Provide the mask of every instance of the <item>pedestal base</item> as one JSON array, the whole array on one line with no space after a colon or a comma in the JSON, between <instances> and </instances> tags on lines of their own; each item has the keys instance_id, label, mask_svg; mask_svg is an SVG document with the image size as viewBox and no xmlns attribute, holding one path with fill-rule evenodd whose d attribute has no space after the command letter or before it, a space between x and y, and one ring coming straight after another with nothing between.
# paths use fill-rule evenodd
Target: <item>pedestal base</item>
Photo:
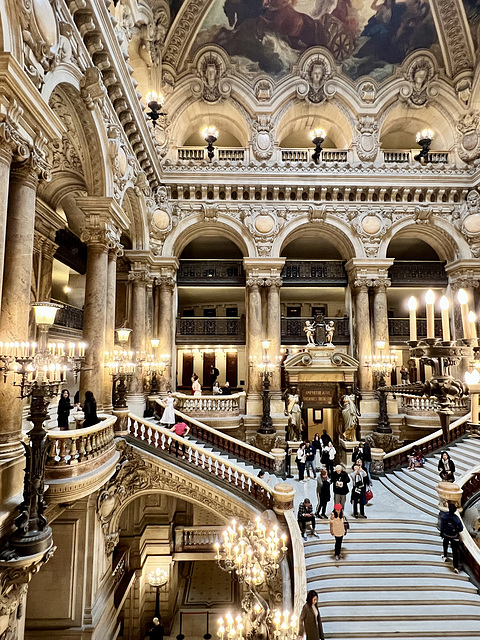
<instances>
[{"instance_id":1,"label":"pedestal base","mask_svg":"<svg viewBox=\"0 0 480 640\"><path fill-rule=\"evenodd\" d=\"M35 531L29 532L25 535L22 535L17 532L12 535L9 540L10 545L20 557L31 556L46 552L52 545L53 541L51 528L48 526L42 531Z\"/></svg>"},{"instance_id":2,"label":"pedestal base","mask_svg":"<svg viewBox=\"0 0 480 640\"><path fill-rule=\"evenodd\" d=\"M350 471L352 464L352 455L355 448L359 446L359 441L347 441L340 437L339 442L341 450L340 454L341 456L341 461L345 468Z\"/></svg>"},{"instance_id":3,"label":"pedestal base","mask_svg":"<svg viewBox=\"0 0 480 640\"><path fill-rule=\"evenodd\" d=\"M436 487L437 492L439 499L438 507L440 511L447 512L449 503L454 503L459 513L462 511L461 502L463 491L456 483L445 482L441 481Z\"/></svg>"},{"instance_id":4,"label":"pedestal base","mask_svg":"<svg viewBox=\"0 0 480 640\"><path fill-rule=\"evenodd\" d=\"M124 409L113 409L112 414L117 417L117 421L114 426L114 430L115 436L123 436L128 434L128 421L129 409L128 408Z\"/></svg>"}]
</instances>

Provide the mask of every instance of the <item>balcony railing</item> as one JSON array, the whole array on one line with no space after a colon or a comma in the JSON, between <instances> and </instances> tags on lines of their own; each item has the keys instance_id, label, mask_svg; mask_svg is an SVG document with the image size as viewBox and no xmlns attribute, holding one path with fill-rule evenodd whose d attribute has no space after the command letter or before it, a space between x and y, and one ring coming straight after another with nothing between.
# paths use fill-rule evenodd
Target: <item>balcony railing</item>
<instances>
[{"instance_id":1,"label":"balcony railing","mask_svg":"<svg viewBox=\"0 0 480 640\"><path fill-rule=\"evenodd\" d=\"M283 286L310 286L314 285L329 286L346 286L348 283L348 278L345 270L343 261L331 260L315 260L303 261L287 260L282 270Z\"/></svg>"},{"instance_id":2,"label":"balcony railing","mask_svg":"<svg viewBox=\"0 0 480 640\"><path fill-rule=\"evenodd\" d=\"M177 277L177 282L179 286L223 286L227 285L232 286L245 286L245 275L242 260L180 260L180 265Z\"/></svg>"},{"instance_id":3,"label":"balcony railing","mask_svg":"<svg viewBox=\"0 0 480 640\"><path fill-rule=\"evenodd\" d=\"M438 261L430 261L424 262L395 260L394 264L388 269L388 275L391 280L393 286L413 286L417 285L426 286L446 286L448 281L444 266L444 262Z\"/></svg>"},{"instance_id":4,"label":"balcony railing","mask_svg":"<svg viewBox=\"0 0 480 640\"><path fill-rule=\"evenodd\" d=\"M298 149L281 149L281 158L282 162L313 162L312 157L313 149L307 148L308 149L302 148ZM320 158L320 162L333 163L343 163L347 162L348 156L348 150L322 150Z\"/></svg>"},{"instance_id":5,"label":"balcony railing","mask_svg":"<svg viewBox=\"0 0 480 640\"><path fill-rule=\"evenodd\" d=\"M282 344L291 345L306 344L306 335L304 329L306 320L312 320L312 316L309 317L282 317L281 322L281 336ZM349 318L331 318L324 318L326 322L333 320L335 325L335 332L333 338L333 344L337 345L350 343L349 323Z\"/></svg>"},{"instance_id":6,"label":"balcony railing","mask_svg":"<svg viewBox=\"0 0 480 640\"><path fill-rule=\"evenodd\" d=\"M222 532L224 527L208 525L200 526L176 527L174 535L174 546L175 552L180 552L213 551L215 543L223 543Z\"/></svg>"},{"instance_id":7,"label":"balcony railing","mask_svg":"<svg viewBox=\"0 0 480 640\"><path fill-rule=\"evenodd\" d=\"M231 162L243 162L245 159L245 150L241 148L229 148L215 147L215 153L214 160L222 162L230 161ZM207 160L206 147L183 147L178 149L178 161L202 161Z\"/></svg>"},{"instance_id":8,"label":"balcony railing","mask_svg":"<svg viewBox=\"0 0 480 640\"><path fill-rule=\"evenodd\" d=\"M408 396L402 396L402 411L407 414L419 415L423 414L428 415L436 415L437 404L434 398L428 397ZM454 399L452 409L454 415L463 415L470 410L470 405L468 397Z\"/></svg>"},{"instance_id":9,"label":"balcony railing","mask_svg":"<svg viewBox=\"0 0 480 640\"><path fill-rule=\"evenodd\" d=\"M409 318L389 318L388 322L390 342L395 341L395 343L405 342L409 340ZM426 324L426 319L422 318L417 318L417 324L418 340L427 336ZM435 318L435 335L440 336L442 333L441 318Z\"/></svg>"},{"instance_id":10,"label":"balcony railing","mask_svg":"<svg viewBox=\"0 0 480 640\"><path fill-rule=\"evenodd\" d=\"M245 318L216 317L212 318L198 317L185 317L183 318L177 318L176 335L176 342L183 344L200 344L204 342L208 343L217 344L225 343L232 344L243 344L245 341Z\"/></svg>"},{"instance_id":11,"label":"balcony railing","mask_svg":"<svg viewBox=\"0 0 480 640\"><path fill-rule=\"evenodd\" d=\"M175 408L182 412L195 417L210 416L236 416L245 413L245 401L246 395L244 391L239 393L230 395L209 395L198 397L179 393L175 393L176 403Z\"/></svg>"},{"instance_id":12,"label":"balcony railing","mask_svg":"<svg viewBox=\"0 0 480 640\"><path fill-rule=\"evenodd\" d=\"M399 149L395 150L382 150L384 163L407 164L411 164L415 162L414 157L419 153L420 149ZM439 151L437 152L429 152L427 159L427 163L437 164L449 162L449 152Z\"/></svg>"},{"instance_id":13,"label":"balcony railing","mask_svg":"<svg viewBox=\"0 0 480 640\"><path fill-rule=\"evenodd\" d=\"M64 306L58 310L55 319L55 325L67 328L79 330L83 330L83 317L84 313L82 309L67 304L63 302L52 300L52 302L58 302Z\"/></svg>"},{"instance_id":14,"label":"balcony railing","mask_svg":"<svg viewBox=\"0 0 480 640\"><path fill-rule=\"evenodd\" d=\"M65 431L53 430L48 431L49 448L46 466L46 480L74 478L92 472L113 457L116 451L114 439L114 425L117 417L109 415L100 416L99 423L90 427Z\"/></svg>"}]
</instances>

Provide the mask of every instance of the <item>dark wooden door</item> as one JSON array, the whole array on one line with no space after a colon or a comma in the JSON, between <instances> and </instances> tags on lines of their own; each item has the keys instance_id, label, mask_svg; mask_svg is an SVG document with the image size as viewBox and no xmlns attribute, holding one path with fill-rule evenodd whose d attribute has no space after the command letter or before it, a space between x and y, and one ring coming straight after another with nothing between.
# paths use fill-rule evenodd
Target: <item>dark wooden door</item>
<instances>
[{"instance_id":1,"label":"dark wooden door","mask_svg":"<svg viewBox=\"0 0 480 640\"><path fill-rule=\"evenodd\" d=\"M203 353L203 379L201 380L202 386L208 389L211 387L211 374L210 372L212 367L215 367L215 353Z\"/></svg>"},{"instance_id":2,"label":"dark wooden door","mask_svg":"<svg viewBox=\"0 0 480 640\"><path fill-rule=\"evenodd\" d=\"M189 387L191 388L192 384L191 379L193 374L194 358L193 354L183 353L183 359L182 382L182 386Z\"/></svg>"},{"instance_id":3,"label":"dark wooden door","mask_svg":"<svg viewBox=\"0 0 480 640\"><path fill-rule=\"evenodd\" d=\"M226 379L229 383L231 387L236 387L238 383L238 357L237 353L226 353Z\"/></svg>"}]
</instances>

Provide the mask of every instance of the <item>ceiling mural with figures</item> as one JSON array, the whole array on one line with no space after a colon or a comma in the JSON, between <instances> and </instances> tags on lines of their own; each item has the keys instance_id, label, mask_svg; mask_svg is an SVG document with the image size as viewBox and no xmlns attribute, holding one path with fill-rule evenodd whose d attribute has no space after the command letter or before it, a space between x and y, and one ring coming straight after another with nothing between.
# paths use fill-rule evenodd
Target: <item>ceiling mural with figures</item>
<instances>
[{"instance_id":1,"label":"ceiling mural with figures","mask_svg":"<svg viewBox=\"0 0 480 640\"><path fill-rule=\"evenodd\" d=\"M342 65L343 72L353 80L368 75L380 82L394 72L395 66L401 64L407 55L420 48L429 50L442 66L442 57L429 0L213 0L195 39L191 54L204 45L214 43L222 46L239 66L241 73L251 78L262 73L278 78L289 72L302 53L313 46L322 46L329 50L336 61ZM171 0L171 10L179 11L183 0ZM474 5L476 0L464 0ZM472 10L475 15L479 12L473 6Z\"/></svg>"}]
</instances>

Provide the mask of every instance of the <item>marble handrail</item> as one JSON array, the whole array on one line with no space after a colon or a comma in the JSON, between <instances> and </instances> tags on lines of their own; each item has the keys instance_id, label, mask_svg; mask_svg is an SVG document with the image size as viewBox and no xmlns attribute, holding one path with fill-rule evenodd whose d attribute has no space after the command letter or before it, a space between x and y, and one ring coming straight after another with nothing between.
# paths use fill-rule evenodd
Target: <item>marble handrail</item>
<instances>
[{"instance_id":1,"label":"marble handrail","mask_svg":"<svg viewBox=\"0 0 480 640\"><path fill-rule=\"evenodd\" d=\"M100 421L95 425L86 428L64 431L52 428L47 434L49 445L46 467L47 478L49 470L76 466L75 475L79 476L82 464L89 463L96 458L101 459L102 464L105 460L105 454L111 451L112 455L116 452L114 440L114 425L116 421L116 416L104 414L99 414Z\"/></svg>"},{"instance_id":2,"label":"marble handrail","mask_svg":"<svg viewBox=\"0 0 480 640\"><path fill-rule=\"evenodd\" d=\"M462 555L465 563L469 567L478 585L480 582L480 549L474 541L466 527L461 531L460 536L462 551ZM477 490L480 485L480 464L461 477L456 483L464 492L462 496L462 507L466 502ZM464 486L468 485L468 490L465 492Z\"/></svg>"},{"instance_id":3,"label":"marble handrail","mask_svg":"<svg viewBox=\"0 0 480 640\"><path fill-rule=\"evenodd\" d=\"M293 510L287 510L284 514L289 531L291 544L291 551L293 558L292 569L293 567L293 583L292 587L293 595L293 613L299 617L306 600L307 592L305 549L297 519Z\"/></svg>"},{"instance_id":4,"label":"marble handrail","mask_svg":"<svg viewBox=\"0 0 480 640\"><path fill-rule=\"evenodd\" d=\"M184 460L186 465L199 469L207 473L213 478L234 486L240 491L257 500L267 509L273 508L274 500L271 488L266 482L238 466L233 462L216 454L212 451L207 451L204 447L193 442L186 437L181 437L161 426L150 423L130 413L129 418L129 432L132 437L162 451L175 460L180 458Z\"/></svg>"},{"instance_id":5,"label":"marble handrail","mask_svg":"<svg viewBox=\"0 0 480 640\"><path fill-rule=\"evenodd\" d=\"M191 434L204 442L215 446L221 450L258 465L271 472L274 470L275 458L272 453L268 453L249 444L217 430L191 417L176 409L175 414L190 427ZM163 406L158 399L156 403L163 411Z\"/></svg>"},{"instance_id":6,"label":"marble handrail","mask_svg":"<svg viewBox=\"0 0 480 640\"><path fill-rule=\"evenodd\" d=\"M241 413L240 409L241 399L243 403L246 396L246 392L241 392L229 395L204 395L197 397L177 392L173 394L177 401L176 408L180 411L188 413L214 415L217 413L227 414L236 416Z\"/></svg>"},{"instance_id":7,"label":"marble handrail","mask_svg":"<svg viewBox=\"0 0 480 640\"><path fill-rule=\"evenodd\" d=\"M423 449L428 452L441 448L442 444L442 428L422 438L390 452L383 457L384 467L386 471L407 461L407 454L412 451L414 447ZM449 427L449 432L455 432L455 439L465 433L467 429L465 425L469 422L471 413L467 413L466 415L462 416L453 422Z\"/></svg>"}]
</instances>

